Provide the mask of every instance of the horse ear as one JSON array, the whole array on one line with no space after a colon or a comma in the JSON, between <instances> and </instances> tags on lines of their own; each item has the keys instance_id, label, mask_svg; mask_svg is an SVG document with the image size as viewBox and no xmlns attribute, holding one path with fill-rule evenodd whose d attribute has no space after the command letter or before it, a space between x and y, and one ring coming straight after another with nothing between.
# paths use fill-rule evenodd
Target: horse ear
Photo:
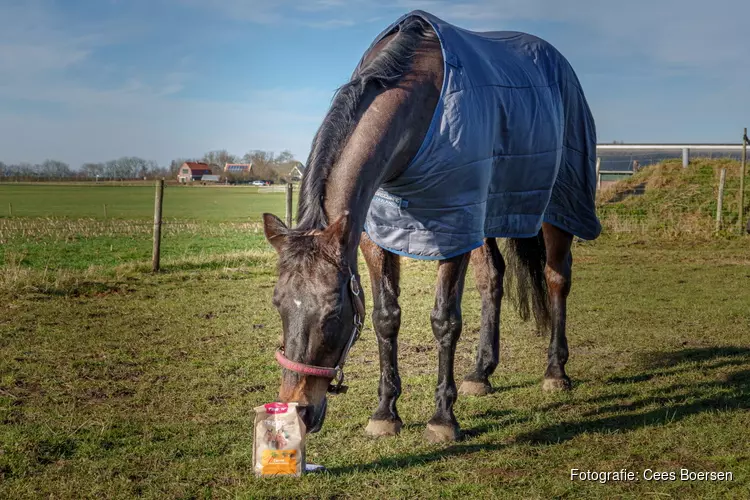
<instances>
[{"instance_id":1,"label":"horse ear","mask_svg":"<svg viewBox=\"0 0 750 500\"><path fill-rule=\"evenodd\" d=\"M274 247L277 252L280 252L287 235L288 229L282 221L281 219L274 215L269 213L263 213L264 233L269 243Z\"/></svg>"},{"instance_id":2,"label":"horse ear","mask_svg":"<svg viewBox=\"0 0 750 500\"><path fill-rule=\"evenodd\" d=\"M324 232L325 237L333 244L336 244L339 248L343 248L346 244L349 237L350 215L349 211L345 211L340 217L326 228Z\"/></svg>"}]
</instances>

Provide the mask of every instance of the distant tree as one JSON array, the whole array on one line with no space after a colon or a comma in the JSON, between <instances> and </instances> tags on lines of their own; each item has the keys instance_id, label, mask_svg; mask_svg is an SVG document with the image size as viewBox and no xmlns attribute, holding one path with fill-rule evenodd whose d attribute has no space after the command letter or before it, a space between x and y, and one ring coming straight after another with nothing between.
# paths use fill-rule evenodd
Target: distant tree
<instances>
[{"instance_id":1,"label":"distant tree","mask_svg":"<svg viewBox=\"0 0 750 500\"><path fill-rule=\"evenodd\" d=\"M51 179L60 179L73 176L73 173L68 164L61 161L48 159L36 168L40 177Z\"/></svg>"},{"instance_id":2,"label":"distant tree","mask_svg":"<svg viewBox=\"0 0 750 500\"><path fill-rule=\"evenodd\" d=\"M244 155L242 159L244 163L248 163L266 165L273 163L274 159L274 156L272 152L270 152L259 150L252 150Z\"/></svg>"},{"instance_id":3,"label":"distant tree","mask_svg":"<svg viewBox=\"0 0 750 500\"><path fill-rule=\"evenodd\" d=\"M17 176L22 177L29 178L38 177L38 170L35 165L27 162L22 162L16 165Z\"/></svg>"},{"instance_id":4,"label":"distant tree","mask_svg":"<svg viewBox=\"0 0 750 500\"><path fill-rule=\"evenodd\" d=\"M164 178L169 176L170 172L168 167L160 167L157 162L150 160L147 163L147 167L145 176L152 179Z\"/></svg>"},{"instance_id":5,"label":"distant tree","mask_svg":"<svg viewBox=\"0 0 750 500\"><path fill-rule=\"evenodd\" d=\"M281 165L291 163L295 161L294 155L288 150L283 150L274 160L275 163Z\"/></svg>"},{"instance_id":6,"label":"distant tree","mask_svg":"<svg viewBox=\"0 0 750 500\"><path fill-rule=\"evenodd\" d=\"M116 160L109 160L104 164L104 168L103 173L106 178L112 179L116 178L118 173Z\"/></svg>"},{"instance_id":7,"label":"distant tree","mask_svg":"<svg viewBox=\"0 0 750 500\"><path fill-rule=\"evenodd\" d=\"M94 178L104 175L105 167L105 163L84 163L81 167L81 172L85 177Z\"/></svg>"},{"instance_id":8,"label":"distant tree","mask_svg":"<svg viewBox=\"0 0 750 500\"><path fill-rule=\"evenodd\" d=\"M252 180L270 180L274 182L279 182L281 178L277 171L272 168L276 166L273 153L260 150L254 150L245 154L242 159L244 163L248 163L252 164L252 170L250 176Z\"/></svg>"},{"instance_id":9,"label":"distant tree","mask_svg":"<svg viewBox=\"0 0 750 500\"><path fill-rule=\"evenodd\" d=\"M105 163L104 168L104 176L113 179L130 179L144 176L150 165L148 161L138 157L122 157L115 160L111 160Z\"/></svg>"},{"instance_id":10,"label":"distant tree","mask_svg":"<svg viewBox=\"0 0 750 500\"><path fill-rule=\"evenodd\" d=\"M237 163L237 157L229 153L225 150L217 150L206 153L201 161L211 166L212 173L219 176L223 171L224 167L226 163Z\"/></svg>"}]
</instances>

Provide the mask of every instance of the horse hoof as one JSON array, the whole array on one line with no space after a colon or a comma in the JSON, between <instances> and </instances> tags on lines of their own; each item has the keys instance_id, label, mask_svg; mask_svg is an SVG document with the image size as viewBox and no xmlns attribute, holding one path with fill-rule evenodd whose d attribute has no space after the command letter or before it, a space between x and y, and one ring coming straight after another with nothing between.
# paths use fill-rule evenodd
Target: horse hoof
<instances>
[{"instance_id":1,"label":"horse hoof","mask_svg":"<svg viewBox=\"0 0 750 500\"><path fill-rule=\"evenodd\" d=\"M464 380L459 388L458 395L484 396L492 392L492 387L489 383L485 382L480 382L468 380Z\"/></svg>"},{"instance_id":2,"label":"horse hoof","mask_svg":"<svg viewBox=\"0 0 750 500\"><path fill-rule=\"evenodd\" d=\"M398 435L402 426L402 422L397 420L396 421L382 420L374 420L370 419L365 430L366 435L373 437L394 436Z\"/></svg>"},{"instance_id":3,"label":"horse hoof","mask_svg":"<svg viewBox=\"0 0 750 500\"><path fill-rule=\"evenodd\" d=\"M566 377L567 378L559 379L545 378L542 385L542 391L549 392L566 391L571 389L571 383L570 379Z\"/></svg>"},{"instance_id":4,"label":"horse hoof","mask_svg":"<svg viewBox=\"0 0 750 500\"><path fill-rule=\"evenodd\" d=\"M459 431L458 426L442 425L428 424L423 436L431 443L440 443L457 441L459 438Z\"/></svg>"}]
</instances>

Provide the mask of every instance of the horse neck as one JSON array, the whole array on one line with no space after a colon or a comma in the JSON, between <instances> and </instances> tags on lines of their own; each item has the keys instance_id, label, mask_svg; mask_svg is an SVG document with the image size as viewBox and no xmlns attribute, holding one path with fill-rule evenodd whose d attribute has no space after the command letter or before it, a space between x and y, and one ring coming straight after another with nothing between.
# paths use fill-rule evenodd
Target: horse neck
<instances>
[{"instance_id":1,"label":"horse neck","mask_svg":"<svg viewBox=\"0 0 750 500\"><path fill-rule=\"evenodd\" d=\"M433 33L423 38L410 58L410 70L403 74L397 82L390 82L387 89L378 84L366 86L365 94L360 97L355 121L356 125L343 145L331 169L327 174L324 183L325 198L320 207L327 221L333 222L345 213L349 212L349 221L347 225L346 256L349 263L356 264L357 250L368 210L375 193L385 180L397 177L407 166L418 150L426 135L439 99L444 77L442 50L437 36ZM365 58L363 65L375 59L377 53L385 47L391 34L379 41Z\"/></svg>"},{"instance_id":2,"label":"horse neck","mask_svg":"<svg viewBox=\"0 0 750 500\"><path fill-rule=\"evenodd\" d=\"M429 112L419 111L417 115L431 117L439 95L428 95L428 86L423 85L418 88L401 88L382 91L366 101L370 102L361 114L356 127L345 145L326 182L326 197L323 205L328 221L332 222L348 211L349 215L346 254L348 262L356 264L357 251L368 210L375 193L384 180L394 177L405 168L420 146L429 125L429 119L415 119L415 107L423 108L431 105Z\"/></svg>"}]
</instances>

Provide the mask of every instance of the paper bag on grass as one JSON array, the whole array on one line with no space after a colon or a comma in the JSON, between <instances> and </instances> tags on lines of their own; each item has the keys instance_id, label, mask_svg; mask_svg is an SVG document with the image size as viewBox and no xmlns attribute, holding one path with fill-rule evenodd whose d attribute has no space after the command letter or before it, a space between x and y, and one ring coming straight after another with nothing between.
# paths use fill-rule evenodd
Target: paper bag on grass
<instances>
[{"instance_id":1,"label":"paper bag on grass","mask_svg":"<svg viewBox=\"0 0 750 500\"><path fill-rule=\"evenodd\" d=\"M306 428L297 410L297 403L270 403L255 408L256 415L254 428L253 457L254 471L257 476L274 475L286 475L301 476L305 469L305 438Z\"/></svg>"}]
</instances>

